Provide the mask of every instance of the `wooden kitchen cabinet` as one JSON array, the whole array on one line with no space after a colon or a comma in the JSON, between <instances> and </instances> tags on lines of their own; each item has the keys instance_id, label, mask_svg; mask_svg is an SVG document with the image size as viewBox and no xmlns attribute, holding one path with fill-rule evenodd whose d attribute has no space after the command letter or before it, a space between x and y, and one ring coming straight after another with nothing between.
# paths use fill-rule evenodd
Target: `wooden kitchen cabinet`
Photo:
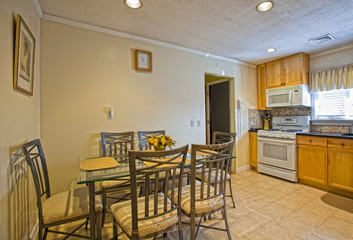
<instances>
[{"instance_id":1,"label":"wooden kitchen cabinet","mask_svg":"<svg viewBox=\"0 0 353 240\"><path fill-rule=\"evenodd\" d=\"M309 73L310 67L310 63L309 56L303 53L299 53L291 56L273 61L266 64L267 72L266 70L267 75L267 79L266 88L275 88L279 87L295 85L300 84L308 84Z\"/></svg>"},{"instance_id":2,"label":"wooden kitchen cabinet","mask_svg":"<svg viewBox=\"0 0 353 240\"><path fill-rule=\"evenodd\" d=\"M250 165L256 169L257 171L258 157L258 151L257 136L257 132L249 132L250 136Z\"/></svg>"},{"instance_id":3,"label":"wooden kitchen cabinet","mask_svg":"<svg viewBox=\"0 0 353 240\"><path fill-rule=\"evenodd\" d=\"M266 65L264 64L262 64L257 66L257 109L260 110L264 110L268 109L266 107Z\"/></svg>"},{"instance_id":4,"label":"wooden kitchen cabinet","mask_svg":"<svg viewBox=\"0 0 353 240\"><path fill-rule=\"evenodd\" d=\"M262 64L257 66L257 106L258 110L266 110L266 89L287 86L302 84L308 85L309 72L310 68L310 63L309 56L303 53L299 53L288 57Z\"/></svg>"},{"instance_id":5,"label":"wooden kitchen cabinet","mask_svg":"<svg viewBox=\"0 0 353 240\"><path fill-rule=\"evenodd\" d=\"M329 139L328 144L328 185L332 187L338 188L343 190L353 192L353 140L345 139L341 139Z\"/></svg>"},{"instance_id":6,"label":"wooden kitchen cabinet","mask_svg":"<svg viewBox=\"0 0 353 240\"><path fill-rule=\"evenodd\" d=\"M309 184L313 185L317 184L327 190L350 196L353 191L353 139L339 138L332 138L308 136L299 136L297 138L298 150L297 148L298 172L298 178L305 181ZM337 192L340 190L345 190L342 192Z\"/></svg>"},{"instance_id":7,"label":"wooden kitchen cabinet","mask_svg":"<svg viewBox=\"0 0 353 240\"><path fill-rule=\"evenodd\" d=\"M283 86L283 80L282 73L283 75L282 64L282 59L281 59L266 63L266 80L267 78L266 85L266 89L270 88L274 88Z\"/></svg>"},{"instance_id":8,"label":"wooden kitchen cabinet","mask_svg":"<svg viewBox=\"0 0 353 240\"><path fill-rule=\"evenodd\" d=\"M327 185L327 148L323 147L308 145L303 145L299 144L297 152L298 166L298 178L301 179L306 180L317 183Z\"/></svg>"}]
</instances>

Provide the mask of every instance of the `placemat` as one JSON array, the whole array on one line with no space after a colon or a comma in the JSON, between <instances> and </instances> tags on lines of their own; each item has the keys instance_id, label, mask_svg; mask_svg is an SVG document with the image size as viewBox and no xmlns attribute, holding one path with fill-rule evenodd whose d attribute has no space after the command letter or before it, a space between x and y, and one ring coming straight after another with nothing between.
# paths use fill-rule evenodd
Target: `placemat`
<instances>
[{"instance_id":1,"label":"placemat","mask_svg":"<svg viewBox=\"0 0 353 240\"><path fill-rule=\"evenodd\" d=\"M112 157L101 157L103 158L99 158L85 159L80 161L80 169L88 171L91 170L97 170L111 168L117 167L120 164Z\"/></svg>"}]
</instances>

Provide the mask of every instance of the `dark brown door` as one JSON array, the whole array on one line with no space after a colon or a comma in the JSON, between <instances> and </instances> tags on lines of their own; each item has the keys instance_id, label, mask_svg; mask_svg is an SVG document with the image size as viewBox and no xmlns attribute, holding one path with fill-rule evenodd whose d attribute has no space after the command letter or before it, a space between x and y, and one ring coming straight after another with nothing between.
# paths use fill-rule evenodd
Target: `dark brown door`
<instances>
[{"instance_id":1,"label":"dark brown door","mask_svg":"<svg viewBox=\"0 0 353 240\"><path fill-rule=\"evenodd\" d=\"M209 108L210 112L210 140L212 144L212 136L214 131L230 132L230 116L229 93L229 80L221 83L215 84L209 86L209 98L210 104Z\"/></svg>"}]
</instances>

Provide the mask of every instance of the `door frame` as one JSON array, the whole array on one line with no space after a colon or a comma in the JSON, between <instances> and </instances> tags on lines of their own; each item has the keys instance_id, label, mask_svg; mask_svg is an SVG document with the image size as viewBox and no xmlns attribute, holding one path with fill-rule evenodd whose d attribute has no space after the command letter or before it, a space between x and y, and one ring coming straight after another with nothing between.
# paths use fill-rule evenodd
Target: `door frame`
<instances>
[{"instance_id":1,"label":"door frame","mask_svg":"<svg viewBox=\"0 0 353 240\"><path fill-rule=\"evenodd\" d=\"M230 129L231 132L235 132L235 95L234 82L234 78L226 76L222 76L222 79L212 81L208 82L205 82L205 108L206 120L205 124L206 130L206 144L210 144L210 106L209 89L211 85L217 84L228 81L229 83L229 96L230 126L229 125ZM205 74L210 75L216 76L218 75L211 74Z\"/></svg>"}]
</instances>

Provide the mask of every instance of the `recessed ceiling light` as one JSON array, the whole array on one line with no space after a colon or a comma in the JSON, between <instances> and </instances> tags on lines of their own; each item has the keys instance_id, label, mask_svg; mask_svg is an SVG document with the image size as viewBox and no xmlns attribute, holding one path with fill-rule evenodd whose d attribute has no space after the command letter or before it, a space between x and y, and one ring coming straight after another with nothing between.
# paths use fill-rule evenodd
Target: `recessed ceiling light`
<instances>
[{"instance_id":1,"label":"recessed ceiling light","mask_svg":"<svg viewBox=\"0 0 353 240\"><path fill-rule=\"evenodd\" d=\"M263 12L268 11L273 8L274 4L272 1L264 1L260 3L259 3L256 8L258 11Z\"/></svg>"},{"instance_id":2,"label":"recessed ceiling light","mask_svg":"<svg viewBox=\"0 0 353 240\"><path fill-rule=\"evenodd\" d=\"M139 0L125 0L125 4L129 7L135 9L137 9L141 7L142 5L141 1Z\"/></svg>"},{"instance_id":3,"label":"recessed ceiling light","mask_svg":"<svg viewBox=\"0 0 353 240\"><path fill-rule=\"evenodd\" d=\"M276 52L278 50L274 48L271 48L264 50L268 53Z\"/></svg>"}]
</instances>

